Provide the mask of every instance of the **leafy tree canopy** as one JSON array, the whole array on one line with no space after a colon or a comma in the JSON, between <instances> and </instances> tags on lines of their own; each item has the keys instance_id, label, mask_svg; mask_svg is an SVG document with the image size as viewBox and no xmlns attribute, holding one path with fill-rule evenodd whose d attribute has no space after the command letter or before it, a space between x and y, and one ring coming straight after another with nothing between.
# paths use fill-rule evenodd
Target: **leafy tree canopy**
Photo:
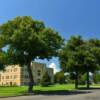
<instances>
[{"instance_id":1,"label":"leafy tree canopy","mask_svg":"<svg viewBox=\"0 0 100 100\"><path fill-rule=\"evenodd\" d=\"M9 21L5 23L0 26L0 45L3 49L3 47L7 47L6 53L7 55L7 64L18 64L22 65L26 64L28 69L29 77L30 78L29 87L28 91L30 92L34 92L32 90L34 81L33 78L31 67L31 61L32 61L37 58L44 59L44 58L49 59L53 57L58 55L58 52L61 47L63 43L63 39L62 38L59 34L59 33L50 28L46 27L44 23L42 21L38 21L31 18L33 17L28 16L24 16L22 17L17 17L12 20L9 20Z\"/></svg>"},{"instance_id":2,"label":"leafy tree canopy","mask_svg":"<svg viewBox=\"0 0 100 100\"><path fill-rule=\"evenodd\" d=\"M66 43L63 49L61 50L60 55L60 61L62 69L66 71L74 71L76 70L82 72L86 72L87 69L92 72L96 70L98 67L100 63L100 52L99 54L100 50L100 41L98 40L93 39L87 40L83 40L80 36L76 37L74 37L72 36Z\"/></svg>"},{"instance_id":3,"label":"leafy tree canopy","mask_svg":"<svg viewBox=\"0 0 100 100\"><path fill-rule=\"evenodd\" d=\"M57 53L59 49L60 49L63 42L63 40L59 34L59 33L50 28L46 27L42 21L33 20L30 16L24 16L22 17L17 17L12 20L9 20L9 21L5 23L0 26L0 40L2 43L0 44L3 44L2 47L4 46L5 48L6 46L8 47L7 52L10 59L9 58L9 63L18 63L22 64L25 63L25 59L28 60L33 60L38 57L39 58L43 59L45 58L49 59L53 56L57 56ZM27 58L25 55L26 52Z\"/></svg>"}]
</instances>

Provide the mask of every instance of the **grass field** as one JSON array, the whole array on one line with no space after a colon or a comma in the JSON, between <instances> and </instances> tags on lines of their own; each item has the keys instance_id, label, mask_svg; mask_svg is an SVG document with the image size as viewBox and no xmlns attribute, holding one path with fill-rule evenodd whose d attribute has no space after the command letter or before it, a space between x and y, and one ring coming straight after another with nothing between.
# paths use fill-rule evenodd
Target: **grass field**
<instances>
[{"instance_id":1,"label":"grass field","mask_svg":"<svg viewBox=\"0 0 100 100\"><path fill-rule=\"evenodd\" d=\"M16 96L25 94L27 92L27 88L29 87L24 86L20 86L22 87L0 87L0 96ZM74 90L75 89L73 84L68 84L70 85L55 85L47 87L36 86L35 85L33 89L36 93L36 91L42 91L40 92L44 91L42 92L46 91L49 92L47 91L52 91L50 92L55 91L59 91L70 90Z\"/></svg>"},{"instance_id":2,"label":"grass field","mask_svg":"<svg viewBox=\"0 0 100 100\"><path fill-rule=\"evenodd\" d=\"M33 90L34 90L35 93L41 92L42 93L43 92L48 92L49 93L63 91L67 92L68 91L75 90L74 85L75 84L65 84L63 85L53 85L48 87L34 86ZM8 96L14 96L23 95L27 94L27 88L29 87L25 86L20 86L22 87L0 87L0 97L5 96L3 97ZM99 87L100 89L100 84L96 85L95 84L90 87ZM79 87L85 87L85 85L81 86Z\"/></svg>"}]
</instances>

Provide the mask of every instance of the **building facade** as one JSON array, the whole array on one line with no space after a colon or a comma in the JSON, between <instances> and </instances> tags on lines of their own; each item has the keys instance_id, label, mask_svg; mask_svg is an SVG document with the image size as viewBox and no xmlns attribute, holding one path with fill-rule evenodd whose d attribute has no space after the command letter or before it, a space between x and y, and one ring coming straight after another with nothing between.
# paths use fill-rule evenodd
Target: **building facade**
<instances>
[{"instance_id":1,"label":"building facade","mask_svg":"<svg viewBox=\"0 0 100 100\"><path fill-rule=\"evenodd\" d=\"M27 71L27 66L21 67L18 65L10 65L6 67L4 71L0 71L0 86L15 86L13 85L18 86L28 85L29 81L29 75ZM31 66L33 75L34 82L35 84L39 84L40 83L45 72L47 71L49 75L51 78L51 83L55 82L54 81L53 69L52 68L48 68L47 69L46 64L34 62L32 62L32 68Z\"/></svg>"},{"instance_id":2,"label":"building facade","mask_svg":"<svg viewBox=\"0 0 100 100\"><path fill-rule=\"evenodd\" d=\"M16 85L20 86L21 84L21 67L18 66L20 65L10 65L12 66L7 66L4 71L0 71L0 85L3 86Z\"/></svg>"}]
</instances>

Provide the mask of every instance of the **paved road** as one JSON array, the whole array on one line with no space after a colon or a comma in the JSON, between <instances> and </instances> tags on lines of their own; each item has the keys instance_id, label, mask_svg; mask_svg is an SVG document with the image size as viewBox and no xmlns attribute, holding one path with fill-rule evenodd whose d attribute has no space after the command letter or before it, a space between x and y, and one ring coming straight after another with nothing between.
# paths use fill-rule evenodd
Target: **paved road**
<instances>
[{"instance_id":1,"label":"paved road","mask_svg":"<svg viewBox=\"0 0 100 100\"><path fill-rule=\"evenodd\" d=\"M100 90L91 90L90 92L92 93L75 94L63 95L41 95L27 96L14 97L4 98L0 98L0 100L100 100Z\"/></svg>"}]
</instances>

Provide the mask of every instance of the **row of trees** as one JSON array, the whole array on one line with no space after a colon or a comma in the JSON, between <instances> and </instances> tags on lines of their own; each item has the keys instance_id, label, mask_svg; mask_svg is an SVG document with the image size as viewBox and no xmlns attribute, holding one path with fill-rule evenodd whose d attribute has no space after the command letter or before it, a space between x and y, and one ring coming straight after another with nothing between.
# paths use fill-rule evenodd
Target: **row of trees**
<instances>
[{"instance_id":1,"label":"row of trees","mask_svg":"<svg viewBox=\"0 0 100 100\"><path fill-rule=\"evenodd\" d=\"M94 39L85 40L83 39L79 36L76 37L72 36L65 44L63 48L62 49L59 54L60 54L60 57L59 58L61 66L64 72L73 73L75 77L75 87L78 88L78 83L79 77L81 77L85 72L87 76L87 88L89 88L89 72L95 73L95 70L96 72L99 68L100 70L100 40Z\"/></svg>"},{"instance_id":2,"label":"row of trees","mask_svg":"<svg viewBox=\"0 0 100 100\"><path fill-rule=\"evenodd\" d=\"M100 41L98 40L93 39L89 40L83 40L80 36L76 37L71 37L64 45L64 40L59 34L59 33L50 28L46 27L44 23L42 21L38 21L31 18L33 17L28 16L24 16L22 17L17 17L1 25L0 26L0 69L2 69L6 66L4 65L13 64L20 64L21 66L26 65L28 70L30 80L29 84L29 88L28 90L29 92L33 92L32 90L34 82L32 73L31 68L31 61L33 61L38 58L39 59L45 59L45 58L49 60L50 59L54 56L54 57L59 56L59 60L61 65L61 67L64 72L75 73L76 79L76 86L75 84L76 88L78 84L78 79L79 75L83 74L83 73L87 72L87 85L89 82L89 72L95 72L99 67L100 53ZM89 87L88 84L87 87Z\"/></svg>"},{"instance_id":3,"label":"row of trees","mask_svg":"<svg viewBox=\"0 0 100 100\"><path fill-rule=\"evenodd\" d=\"M54 83L57 84L55 83L60 84L71 84L75 83L75 73L72 72L68 73L64 73L63 71L59 71L61 72L57 72L54 76L54 80L55 78ZM89 83L92 84L96 84L100 83L100 71L96 71L93 73L89 73ZM81 85L85 85L87 80L87 75L88 74L85 73L81 74L81 76L79 75L78 79L79 77L78 81L78 84Z\"/></svg>"}]
</instances>

